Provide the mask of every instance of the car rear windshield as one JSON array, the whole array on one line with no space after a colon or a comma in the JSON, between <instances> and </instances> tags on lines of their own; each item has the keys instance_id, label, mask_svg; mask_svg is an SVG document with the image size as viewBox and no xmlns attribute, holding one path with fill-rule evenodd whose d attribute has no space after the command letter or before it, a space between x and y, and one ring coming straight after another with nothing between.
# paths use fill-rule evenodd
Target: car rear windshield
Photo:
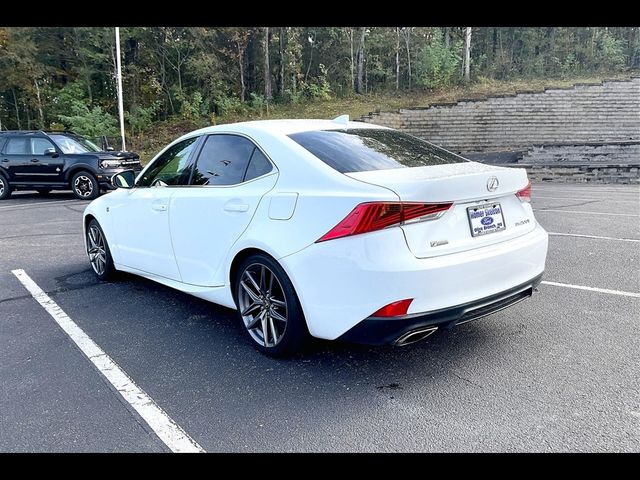
<instances>
[{"instance_id":1,"label":"car rear windshield","mask_svg":"<svg viewBox=\"0 0 640 480\"><path fill-rule=\"evenodd\" d=\"M289 135L289 137L321 160L339 172L344 173L401 168L406 167L416 167L458 163L468 161L463 158L411 135L394 130L366 128L353 128L351 129L325 130L306 131Z\"/></svg>"}]
</instances>

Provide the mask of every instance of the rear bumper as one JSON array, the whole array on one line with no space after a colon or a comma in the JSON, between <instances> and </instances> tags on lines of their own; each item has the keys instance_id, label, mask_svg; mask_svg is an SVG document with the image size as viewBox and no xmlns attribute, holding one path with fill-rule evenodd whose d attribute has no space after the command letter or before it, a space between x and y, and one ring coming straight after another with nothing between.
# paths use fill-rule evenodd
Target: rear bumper
<instances>
[{"instance_id":1,"label":"rear bumper","mask_svg":"<svg viewBox=\"0 0 640 480\"><path fill-rule=\"evenodd\" d=\"M428 332L432 330L428 327L450 328L456 325L485 317L516 304L532 295L535 288L542 281L542 273L531 280L502 292L467 303L433 311L392 318L370 317L362 321L342 335L337 339L345 341L375 345L390 344L398 344L409 339L413 332Z\"/></svg>"},{"instance_id":2,"label":"rear bumper","mask_svg":"<svg viewBox=\"0 0 640 480\"><path fill-rule=\"evenodd\" d=\"M455 309L505 292L534 280L544 272L549 236L539 224L532 231L513 239L496 244L456 253L429 258L416 258L408 249L402 230L394 228L314 244L294 254L278 259L292 282L301 303L310 333L316 337L331 340L339 338L385 305L404 299L413 299L407 312L408 316Z\"/></svg>"}]
</instances>

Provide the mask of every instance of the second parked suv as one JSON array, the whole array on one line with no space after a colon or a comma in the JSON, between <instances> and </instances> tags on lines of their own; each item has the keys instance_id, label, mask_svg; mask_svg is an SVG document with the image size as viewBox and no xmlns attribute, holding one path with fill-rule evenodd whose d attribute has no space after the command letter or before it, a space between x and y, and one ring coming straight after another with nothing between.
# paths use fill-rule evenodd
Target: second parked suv
<instances>
[{"instance_id":1,"label":"second parked suv","mask_svg":"<svg viewBox=\"0 0 640 480\"><path fill-rule=\"evenodd\" d=\"M69 132L19 131L0 132L0 200L8 198L13 190L35 190L43 195L52 190L71 190L77 198L88 200L96 198L102 190L112 188L110 182L112 176L124 170L133 170L137 172L141 170L139 157L136 153L104 150L82 136Z\"/></svg>"}]
</instances>

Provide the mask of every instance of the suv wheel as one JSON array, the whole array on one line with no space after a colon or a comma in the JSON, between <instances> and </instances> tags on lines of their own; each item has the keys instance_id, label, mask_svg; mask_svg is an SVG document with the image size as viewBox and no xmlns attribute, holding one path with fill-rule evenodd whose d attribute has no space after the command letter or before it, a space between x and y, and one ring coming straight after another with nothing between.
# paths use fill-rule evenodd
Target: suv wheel
<instances>
[{"instance_id":1,"label":"suv wheel","mask_svg":"<svg viewBox=\"0 0 640 480\"><path fill-rule=\"evenodd\" d=\"M10 197L12 190L10 184L2 174L0 174L0 200L6 199Z\"/></svg>"},{"instance_id":2,"label":"suv wheel","mask_svg":"<svg viewBox=\"0 0 640 480\"><path fill-rule=\"evenodd\" d=\"M99 194L99 185L94 175L86 171L81 171L74 174L71 180L70 185L74 195L79 199L90 200L97 198Z\"/></svg>"}]
</instances>

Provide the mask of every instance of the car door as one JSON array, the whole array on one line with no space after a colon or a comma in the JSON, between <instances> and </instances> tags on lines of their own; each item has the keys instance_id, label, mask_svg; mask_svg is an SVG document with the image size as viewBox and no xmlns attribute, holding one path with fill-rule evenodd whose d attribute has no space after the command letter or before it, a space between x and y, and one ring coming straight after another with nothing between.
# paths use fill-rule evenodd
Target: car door
<instances>
[{"instance_id":1,"label":"car door","mask_svg":"<svg viewBox=\"0 0 640 480\"><path fill-rule=\"evenodd\" d=\"M225 276L222 267L230 248L248 226L262 197L276 185L277 171L261 149L246 137L229 134L213 134L206 137L194 166L190 187L177 191L171 198L170 226L174 251L183 282L203 286L216 286L225 284Z\"/></svg>"},{"instance_id":2,"label":"car door","mask_svg":"<svg viewBox=\"0 0 640 480\"><path fill-rule=\"evenodd\" d=\"M42 137L30 137L30 147L31 157L28 165L32 168L33 172L34 181L40 181L44 183L54 183L63 181L63 177L64 157L62 153L48 138Z\"/></svg>"},{"instance_id":3,"label":"car door","mask_svg":"<svg viewBox=\"0 0 640 480\"><path fill-rule=\"evenodd\" d=\"M10 182L15 183L20 183L33 181L33 174L35 170L32 166L35 162L30 162L30 144L29 137L25 135L9 137L4 147L0 162L2 163L4 170L8 173Z\"/></svg>"},{"instance_id":4,"label":"car door","mask_svg":"<svg viewBox=\"0 0 640 480\"><path fill-rule=\"evenodd\" d=\"M191 171L192 154L199 137L191 137L172 146L160 155L137 182L135 187L124 192L121 201L114 202L110 208L112 215L118 253L118 263L154 275L177 281L181 280L172 247L169 227L170 207L170 198L175 192L188 184Z\"/></svg>"}]
</instances>

